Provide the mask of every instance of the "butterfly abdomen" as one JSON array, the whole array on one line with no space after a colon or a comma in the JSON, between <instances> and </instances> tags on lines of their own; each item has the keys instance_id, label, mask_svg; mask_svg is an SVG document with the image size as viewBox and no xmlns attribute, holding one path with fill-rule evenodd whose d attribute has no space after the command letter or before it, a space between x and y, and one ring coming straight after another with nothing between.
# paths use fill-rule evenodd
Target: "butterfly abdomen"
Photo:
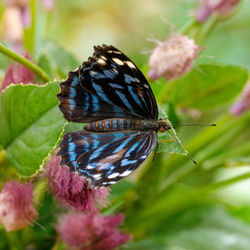
<instances>
[{"instance_id":1,"label":"butterfly abdomen","mask_svg":"<svg viewBox=\"0 0 250 250\"><path fill-rule=\"evenodd\" d=\"M136 120L122 119L117 118L113 119L107 119L87 124L84 128L88 131L95 132L110 132L115 131L134 130L144 130L142 131L149 130L157 130L157 126L155 122L150 120Z\"/></svg>"}]
</instances>

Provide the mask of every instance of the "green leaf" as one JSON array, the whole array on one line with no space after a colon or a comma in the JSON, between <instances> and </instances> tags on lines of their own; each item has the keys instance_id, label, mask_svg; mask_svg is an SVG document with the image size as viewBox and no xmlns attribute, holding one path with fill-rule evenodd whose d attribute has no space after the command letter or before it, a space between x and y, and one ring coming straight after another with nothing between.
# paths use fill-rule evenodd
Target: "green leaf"
<instances>
[{"instance_id":1,"label":"green leaf","mask_svg":"<svg viewBox=\"0 0 250 250\"><path fill-rule=\"evenodd\" d=\"M210 212L200 215L200 219L199 223L191 228L181 229L176 233L170 235L164 238L167 244L166 249L184 249L201 250L199 249L208 250L219 250L223 249L232 250L244 250L249 249L250 241L250 227L246 224L241 221L234 218L228 214L225 210L217 208L213 208Z\"/></svg>"},{"instance_id":2,"label":"green leaf","mask_svg":"<svg viewBox=\"0 0 250 250\"><path fill-rule=\"evenodd\" d=\"M181 146L181 142L177 135L175 130L172 127L170 130L163 132L165 133L158 132L157 137L158 135L159 147L157 151L158 152L163 152L176 153L184 155L188 154L187 153L187 151ZM171 122L168 120L166 114L160 106L159 108L159 117L162 117L167 119L164 120L166 120L170 126L172 126ZM172 140L170 141L165 141L167 140Z\"/></svg>"},{"instance_id":3,"label":"green leaf","mask_svg":"<svg viewBox=\"0 0 250 250\"><path fill-rule=\"evenodd\" d=\"M145 239L147 240L143 240L129 243L125 245L124 249L133 250L161 250L165 249L164 246L161 245L157 243L150 239Z\"/></svg>"},{"instance_id":4,"label":"green leaf","mask_svg":"<svg viewBox=\"0 0 250 250\"><path fill-rule=\"evenodd\" d=\"M42 86L38 86L29 84L25 85L12 85L3 92L0 98L0 142L7 151L7 159L16 169L21 175L32 175L37 171L47 156L56 145L63 131L65 125L65 121L58 107L58 101L56 96L59 91L59 84L56 82Z\"/></svg>"},{"instance_id":5,"label":"green leaf","mask_svg":"<svg viewBox=\"0 0 250 250\"><path fill-rule=\"evenodd\" d=\"M45 54L41 54L38 60L37 65L41 68L49 75L52 80L53 78L52 67L50 62L48 58Z\"/></svg>"},{"instance_id":6,"label":"green leaf","mask_svg":"<svg viewBox=\"0 0 250 250\"><path fill-rule=\"evenodd\" d=\"M193 69L190 73L178 80L174 82L175 86L170 94L170 99L172 103L176 103L178 106L190 108L195 108L203 110L208 110L216 108L224 104L229 102L239 94L242 88L248 79L248 73L246 69L239 67L235 66L221 65L199 65L198 67Z\"/></svg>"},{"instance_id":7,"label":"green leaf","mask_svg":"<svg viewBox=\"0 0 250 250\"><path fill-rule=\"evenodd\" d=\"M52 68L52 72L56 72L59 76L61 78L65 78L68 74L68 72L73 70L79 66L80 64L76 58L69 52L56 43L51 41L45 40L43 44L42 50L39 55L46 57L50 64Z\"/></svg>"}]
</instances>

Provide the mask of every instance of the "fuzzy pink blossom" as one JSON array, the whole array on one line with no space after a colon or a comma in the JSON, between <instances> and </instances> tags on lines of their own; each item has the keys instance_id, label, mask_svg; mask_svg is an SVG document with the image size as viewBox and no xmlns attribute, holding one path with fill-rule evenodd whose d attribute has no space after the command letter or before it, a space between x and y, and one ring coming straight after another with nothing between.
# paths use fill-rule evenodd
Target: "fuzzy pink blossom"
<instances>
[{"instance_id":1,"label":"fuzzy pink blossom","mask_svg":"<svg viewBox=\"0 0 250 250\"><path fill-rule=\"evenodd\" d=\"M107 197L109 194L109 189L105 188L91 189L89 186L87 181L73 172L69 171L68 167L60 165L60 157L54 155L49 163L46 171L46 175L48 176L50 186L54 195L55 195L67 206L73 207L79 211L94 212L103 207L107 206Z\"/></svg>"},{"instance_id":2,"label":"fuzzy pink blossom","mask_svg":"<svg viewBox=\"0 0 250 250\"><path fill-rule=\"evenodd\" d=\"M13 181L9 183L5 183L0 194L0 221L4 226L7 231L18 230L25 227L33 221L37 216L37 212L33 206L33 193L31 184L22 184L18 182Z\"/></svg>"},{"instance_id":3,"label":"fuzzy pink blossom","mask_svg":"<svg viewBox=\"0 0 250 250\"><path fill-rule=\"evenodd\" d=\"M55 0L42 0L42 4L45 10L46 9L48 11L52 10L53 9L55 4Z\"/></svg>"},{"instance_id":4,"label":"fuzzy pink blossom","mask_svg":"<svg viewBox=\"0 0 250 250\"><path fill-rule=\"evenodd\" d=\"M9 85L12 83L16 84L21 83L25 84L28 83L33 83L35 79L35 77L34 73L25 67L21 64L13 63L11 62L6 72L5 76L3 80L2 85L0 88L0 93ZM28 53L26 53L25 52L24 57L30 60Z\"/></svg>"},{"instance_id":5,"label":"fuzzy pink blossom","mask_svg":"<svg viewBox=\"0 0 250 250\"><path fill-rule=\"evenodd\" d=\"M131 239L130 235L121 234L117 229L117 226L122 223L123 219L123 215L122 214L111 216L103 216L96 214L87 215L81 214L72 214L64 217L58 224L57 229L63 241L67 243L70 249L81 250L81 249L88 250L112 250Z\"/></svg>"},{"instance_id":6,"label":"fuzzy pink blossom","mask_svg":"<svg viewBox=\"0 0 250 250\"><path fill-rule=\"evenodd\" d=\"M235 8L240 1L241 0L203 0L201 3L200 7L198 9L195 13L195 18L196 16L197 21L201 22L201 23L206 21L211 14L216 13L221 17L224 17L230 15L235 9Z\"/></svg>"},{"instance_id":7,"label":"fuzzy pink blossom","mask_svg":"<svg viewBox=\"0 0 250 250\"><path fill-rule=\"evenodd\" d=\"M24 33L24 29L23 29L21 12L19 8L17 7L11 7L13 6L9 7L4 10L2 22L3 23L2 28L3 26L3 36L5 40L15 45L17 45L21 43L23 39Z\"/></svg>"},{"instance_id":8,"label":"fuzzy pink blossom","mask_svg":"<svg viewBox=\"0 0 250 250\"><path fill-rule=\"evenodd\" d=\"M163 42L159 42L153 51L150 57L149 62L151 70L147 73L150 79L155 80L160 77L164 77L168 80L172 80L176 79L191 69L194 59L198 56L198 52L200 48L195 44L194 40L182 35L177 34L170 37Z\"/></svg>"},{"instance_id":9,"label":"fuzzy pink blossom","mask_svg":"<svg viewBox=\"0 0 250 250\"><path fill-rule=\"evenodd\" d=\"M29 0L4 0L3 2L5 6L5 8L3 16L3 33L4 39L12 44L16 50L18 52L20 48L23 40L24 32L24 28L30 26L30 19Z\"/></svg>"},{"instance_id":10,"label":"fuzzy pink blossom","mask_svg":"<svg viewBox=\"0 0 250 250\"><path fill-rule=\"evenodd\" d=\"M23 8L28 6L30 1L31 0L4 0L3 2L5 6L13 6Z\"/></svg>"},{"instance_id":11,"label":"fuzzy pink blossom","mask_svg":"<svg viewBox=\"0 0 250 250\"><path fill-rule=\"evenodd\" d=\"M250 82L248 82L245 86L240 96L238 101L232 105L230 109L230 113L235 116L239 115L248 110L250 110Z\"/></svg>"}]
</instances>

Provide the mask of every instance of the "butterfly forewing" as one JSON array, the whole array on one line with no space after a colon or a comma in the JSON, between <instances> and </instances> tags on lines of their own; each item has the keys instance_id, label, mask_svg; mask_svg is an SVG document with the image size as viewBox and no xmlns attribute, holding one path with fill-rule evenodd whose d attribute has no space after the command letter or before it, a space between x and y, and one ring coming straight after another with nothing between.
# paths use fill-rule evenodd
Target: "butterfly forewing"
<instances>
[{"instance_id":1,"label":"butterfly forewing","mask_svg":"<svg viewBox=\"0 0 250 250\"><path fill-rule=\"evenodd\" d=\"M118 107L108 103L102 100L95 95L92 94L81 87L79 80L79 73L77 69L76 71L70 72L68 77L66 81L65 81L60 84L61 90L60 94L57 95L60 102L59 107L62 112L64 116L68 121L77 122L90 122L113 117L127 117L129 114Z\"/></svg>"},{"instance_id":2,"label":"butterfly forewing","mask_svg":"<svg viewBox=\"0 0 250 250\"><path fill-rule=\"evenodd\" d=\"M77 122L88 122L108 118L113 118L118 117L138 119L158 119L158 108L152 91L147 81L141 72L130 59L121 52L112 46L96 46L94 55L77 70L70 73L66 81L61 83L61 92L58 96L60 102L59 106L64 115L67 120Z\"/></svg>"},{"instance_id":3,"label":"butterfly forewing","mask_svg":"<svg viewBox=\"0 0 250 250\"><path fill-rule=\"evenodd\" d=\"M148 157L156 143L156 132L143 132L129 131L122 133L91 133L84 131L78 131L80 132L70 133L70 136L65 137L61 145L61 149L58 154L62 156L63 163L70 165L72 170L76 170L80 176L83 176L88 179L93 187L102 186L107 186L115 183L122 178L130 174L134 170Z\"/></svg>"}]
</instances>

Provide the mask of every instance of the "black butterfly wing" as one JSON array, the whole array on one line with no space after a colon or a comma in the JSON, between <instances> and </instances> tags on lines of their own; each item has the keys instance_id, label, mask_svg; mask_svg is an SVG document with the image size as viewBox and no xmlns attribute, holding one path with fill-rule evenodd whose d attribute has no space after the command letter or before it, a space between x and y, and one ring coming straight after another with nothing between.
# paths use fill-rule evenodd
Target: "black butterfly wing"
<instances>
[{"instance_id":1,"label":"black butterfly wing","mask_svg":"<svg viewBox=\"0 0 250 250\"><path fill-rule=\"evenodd\" d=\"M84 62L80 68L73 72L70 72L68 79L61 83L61 92L58 96L60 102L59 106L65 117L68 121L83 122L89 122L107 118L121 117L125 118L154 119L158 119L158 110L156 101L150 86L141 72L130 59L121 52L112 46L103 45L94 47L95 51L92 57L89 58L87 62Z\"/></svg>"},{"instance_id":2,"label":"black butterfly wing","mask_svg":"<svg viewBox=\"0 0 250 250\"><path fill-rule=\"evenodd\" d=\"M115 183L119 180L128 175L140 165L148 156L152 152L157 140L155 132L136 132L130 131L118 133L90 133L83 130L74 133L70 133L65 136L60 146L60 150L58 154L63 158L61 164L66 164L70 167L72 171L76 170L80 176L83 176L88 179L92 187L107 186Z\"/></svg>"},{"instance_id":3,"label":"black butterfly wing","mask_svg":"<svg viewBox=\"0 0 250 250\"><path fill-rule=\"evenodd\" d=\"M129 114L118 107L106 102L89 92L82 88L79 81L79 74L78 70L70 72L68 77L65 81L60 84L61 92L57 96L59 100L59 107L62 112L64 116L68 121L77 122L91 122L107 118L116 117L127 117L134 118L133 116L129 116Z\"/></svg>"}]
</instances>

